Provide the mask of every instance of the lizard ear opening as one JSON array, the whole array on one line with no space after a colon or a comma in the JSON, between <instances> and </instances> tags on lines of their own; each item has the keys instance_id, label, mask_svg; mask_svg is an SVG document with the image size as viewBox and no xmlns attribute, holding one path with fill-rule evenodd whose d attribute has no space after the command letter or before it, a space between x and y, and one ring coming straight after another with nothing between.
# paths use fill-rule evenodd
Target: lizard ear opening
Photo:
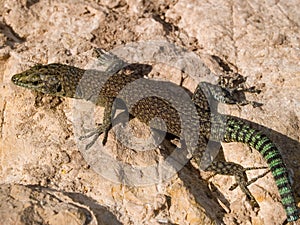
<instances>
[{"instance_id":1,"label":"lizard ear opening","mask_svg":"<svg viewBox=\"0 0 300 225\"><path fill-rule=\"evenodd\" d=\"M35 81L31 83L35 86L37 86L41 83L39 81Z\"/></svg>"},{"instance_id":2,"label":"lizard ear opening","mask_svg":"<svg viewBox=\"0 0 300 225\"><path fill-rule=\"evenodd\" d=\"M58 91L56 92L61 92L62 90L62 85L60 84L58 85L56 90Z\"/></svg>"}]
</instances>

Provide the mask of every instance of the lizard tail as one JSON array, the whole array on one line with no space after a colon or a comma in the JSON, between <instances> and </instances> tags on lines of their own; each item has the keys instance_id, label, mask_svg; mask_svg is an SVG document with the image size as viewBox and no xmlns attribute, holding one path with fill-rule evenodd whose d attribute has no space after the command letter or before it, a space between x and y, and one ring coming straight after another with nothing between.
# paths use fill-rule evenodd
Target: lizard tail
<instances>
[{"instance_id":1,"label":"lizard tail","mask_svg":"<svg viewBox=\"0 0 300 225\"><path fill-rule=\"evenodd\" d=\"M281 201L283 205L286 212L288 222L295 221L299 218L297 207L288 174L288 172L281 155L278 149L267 136L263 134L259 131L252 128L243 122L230 117L227 121L226 132L225 130L224 141L227 142L241 142L247 144L252 147L259 151L260 153L267 162L275 180L278 189L281 197Z\"/></svg>"}]
</instances>

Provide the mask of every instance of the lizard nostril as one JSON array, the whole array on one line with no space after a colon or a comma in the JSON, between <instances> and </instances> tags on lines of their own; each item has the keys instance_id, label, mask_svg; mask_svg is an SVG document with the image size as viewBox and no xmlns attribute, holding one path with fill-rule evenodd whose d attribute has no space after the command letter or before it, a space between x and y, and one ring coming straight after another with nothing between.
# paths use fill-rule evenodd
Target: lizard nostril
<instances>
[{"instance_id":1,"label":"lizard nostril","mask_svg":"<svg viewBox=\"0 0 300 225\"><path fill-rule=\"evenodd\" d=\"M13 83L17 84L19 81L19 80L18 76L13 76L11 79Z\"/></svg>"}]
</instances>

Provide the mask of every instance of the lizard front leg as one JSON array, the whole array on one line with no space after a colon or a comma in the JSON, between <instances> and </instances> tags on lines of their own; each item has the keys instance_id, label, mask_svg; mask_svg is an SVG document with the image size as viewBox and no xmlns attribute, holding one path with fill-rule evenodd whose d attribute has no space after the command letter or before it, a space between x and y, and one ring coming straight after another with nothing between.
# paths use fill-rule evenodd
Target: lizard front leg
<instances>
[{"instance_id":1,"label":"lizard front leg","mask_svg":"<svg viewBox=\"0 0 300 225\"><path fill-rule=\"evenodd\" d=\"M94 51L94 53L96 56L97 57L99 66L102 66L104 70L106 75L111 75L116 73L123 68L129 64L119 58L115 55L100 48L95 48Z\"/></svg>"},{"instance_id":2,"label":"lizard front leg","mask_svg":"<svg viewBox=\"0 0 300 225\"><path fill-rule=\"evenodd\" d=\"M92 147L92 146L103 132L104 134L104 138L103 136L102 144L105 145L107 141L108 133L112 126L112 124L111 122L116 110L114 104L114 99L112 98L113 99L108 99L105 104L104 115L102 124L100 124L95 128L91 131L84 135L79 138L79 140L81 140L94 136L92 140L88 145L87 143L86 150L87 150Z\"/></svg>"}]
</instances>

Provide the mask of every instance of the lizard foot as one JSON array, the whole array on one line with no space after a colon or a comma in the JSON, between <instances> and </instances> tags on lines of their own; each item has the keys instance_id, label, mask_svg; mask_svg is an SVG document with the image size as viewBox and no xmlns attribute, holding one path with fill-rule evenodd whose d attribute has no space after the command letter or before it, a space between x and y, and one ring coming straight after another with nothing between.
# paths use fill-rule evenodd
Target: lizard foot
<instances>
[{"instance_id":1,"label":"lizard foot","mask_svg":"<svg viewBox=\"0 0 300 225\"><path fill-rule=\"evenodd\" d=\"M260 175L254 178L249 181L246 182L245 186L248 186L258 180L258 179L263 177L271 171L269 170L267 170L267 171ZM244 168L244 171L250 170L261 169L266 169L269 167L250 167L248 168ZM236 183L232 185L229 190L233 190L238 186L240 185L237 183Z\"/></svg>"},{"instance_id":2,"label":"lizard foot","mask_svg":"<svg viewBox=\"0 0 300 225\"><path fill-rule=\"evenodd\" d=\"M105 145L107 141L108 134L109 128L107 127L102 124L100 125L91 131L86 134L79 137L79 140L83 140L87 138L93 137L92 141L88 144L86 146L86 150L87 150L93 146L93 145L102 133L104 133L104 138L103 136L102 144Z\"/></svg>"},{"instance_id":3,"label":"lizard foot","mask_svg":"<svg viewBox=\"0 0 300 225\"><path fill-rule=\"evenodd\" d=\"M103 66L104 67L104 71L109 75L109 74L113 74L117 72L121 69L127 65L127 63L119 58L115 55L100 48L95 48L94 50L94 54L97 57L99 66Z\"/></svg>"},{"instance_id":4,"label":"lizard foot","mask_svg":"<svg viewBox=\"0 0 300 225\"><path fill-rule=\"evenodd\" d=\"M205 170L215 172L215 174L229 175L235 177L236 182L235 184L231 186L229 190L234 190L238 185L245 194L248 200L253 208L259 208L259 205L252 194L251 193L247 187L258 179L266 175L269 171L269 170L263 174L249 181L248 180L246 173L246 171L250 170L259 169L265 169L269 167L255 167L245 168L242 166L238 164L231 162L224 162L218 161L220 162L214 162Z\"/></svg>"},{"instance_id":5,"label":"lizard foot","mask_svg":"<svg viewBox=\"0 0 300 225\"><path fill-rule=\"evenodd\" d=\"M218 85L224 90L224 95L226 95L226 99L228 102L228 104L236 104L242 106L249 104L253 106L254 107L258 107L262 106L262 104L254 101L250 101L245 98L244 93L246 92L259 94L262 91L255 88L257 87L251 86L252 87L247 87L245 83L246 83L247 78L237 73L235 73L233 77L229 76L220 76L218 81Z\"/></svg>"},{"instance_id":6,"label":"lizard foot","mask_svg":"<svg viewBox=\"0 0 300 225\"><path fill-rule=\"evenodd\" d=\"M248 186L256 181L260 178L264 177L266 174L270 172L270 170L267 170L267 171L260 175L254 178L249 181L247 181L247 179L245 175L235 175L237 183L234 184L228 189L232 191L233 190L238 186L239 186L244 193L245 193L248 200L253 208L259 208L259 205L254 197L251 193L248 188ZM251 167L249 168L244 168L243 174L245 174L245 171L249 170L260 169L266 169L269 167Z\"/></svg>"}]
</instances>

